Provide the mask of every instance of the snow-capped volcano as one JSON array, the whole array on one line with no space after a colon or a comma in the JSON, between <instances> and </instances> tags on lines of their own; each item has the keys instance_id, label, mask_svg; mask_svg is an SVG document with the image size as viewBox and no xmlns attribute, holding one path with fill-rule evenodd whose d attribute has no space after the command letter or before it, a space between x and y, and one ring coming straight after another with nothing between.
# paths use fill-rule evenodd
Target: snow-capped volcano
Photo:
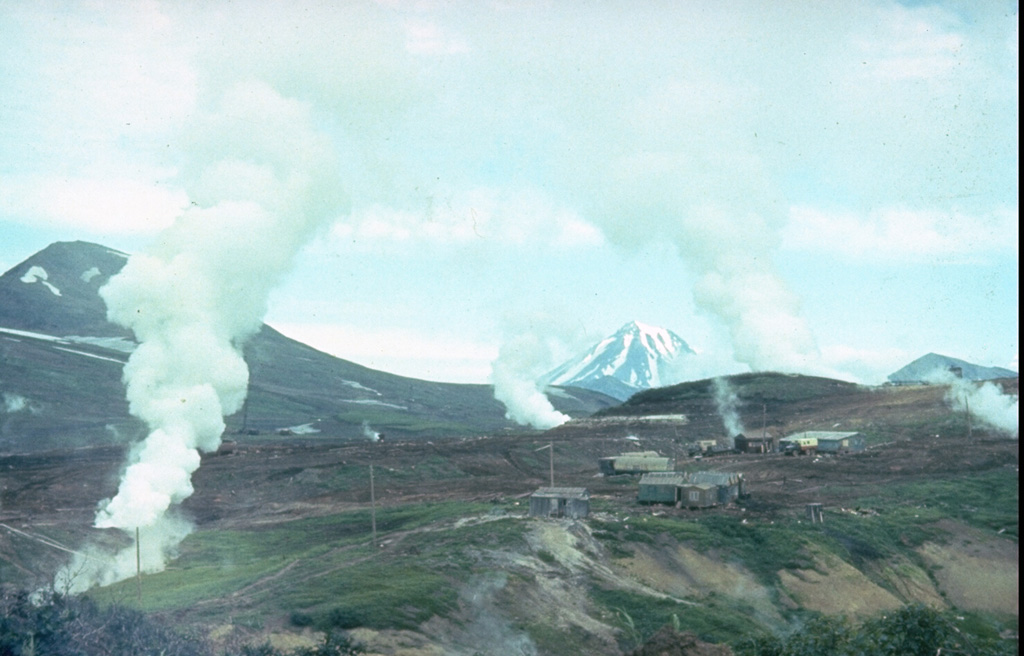
<instances>
[{"instance_id":1,"label":"snow-capped volcano","mask_svg":"<svg viewBox=\"0 0 1024 656\"><path fill-rule=\"evenodd\" d=\"M678 374L683 356L696 354L685 341L669 330L634 321L627 324L614 334L601 341L580 357L569 360L542 378L541 383L545 385L572 386L595 390L623 400L640 390L673 384L681 380Z\"/></svg>"}]
</instances>

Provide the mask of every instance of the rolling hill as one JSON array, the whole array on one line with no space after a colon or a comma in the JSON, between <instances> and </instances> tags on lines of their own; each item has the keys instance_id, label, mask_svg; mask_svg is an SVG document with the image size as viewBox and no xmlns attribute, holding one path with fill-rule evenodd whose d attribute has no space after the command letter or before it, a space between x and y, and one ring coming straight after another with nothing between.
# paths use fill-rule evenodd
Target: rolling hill
<instances>
[{"instance_id":1,"label":"rolling hill","mask_svg":"<svg viewBox=\"0 0 1024 656\"><path fill-rule=\"evenodd\" d=\"M692 632L708 643L726 643L740 655L754 642L841 617L870 622L910 603L933 608L978 655L1015 653L1018 627L1019 442L951 405L946 385L864 387L821 377L758 372L644 390L617 406L606 396L570 388L575 418L547 432L510 428L487 386L446 385L397 377L322 354L265 327L244 348L252 374L248 405L228 422L237 443L203 457L191 480L195 492L178 508L190 531L160 570L85 592L96 603L129 605L231 655L313 645L325 632L344 630L371 653L392 656L500 654L616 656L634 652L666 626ZM52 585L55 573L75 557L101 561L132 540L122 531L93 527L98 503L116 493L129 443L143 431L128 415L119 376L132 342L94 317L97 306L80 285L98 284L89 257L62 269L46 257L36 258L0 277L0 288L22 296L20 320L0 314L0 390L4 395L0 437L0 592ZM658 451L681 472L709 471L742 474L747 495L734 502L701 509L638 503L638 476L600 476L597 459L639 449ZM864 453L811 457L726 452L698 460L689 456L692 442L729 436L722 415L731 411L749 434L826 430L862 431L869 445ZM530 517L530 494L551 484L589 491L589 515L582 519ZM1016 399L1019 385L1016 377L996 381L999 394ZM807 505L822 504L824 522L808 521ZM46 318L66 301L74 318ZM381 442L362 438L364 428L388 434Z\"/></svg>"},{"instance_id":2,"label":"rolling hill","mask_svg":"<svg viewBox=\"0 0 1024 656\"><path fill-rule=\"evenodd\" d=\"M920 383L934 380L936 376L945 374L958 375L966 380L981 381L1017 377L1017 372L1001 367L990 367L978 365L948 356L930 353L917 359L888 376L888 380L893 383Z\"/></svg>"},{"instance_id":3,"label":"rolling hill","mask_svg":"<svg viewBox=\"0 0 1024 656\"><path fill-rule=\"evenodd\" d=\"M99 245L82 242L57 242L0 276L0 389L5 403L0 410L0 453L129 442L139 438L143 427L127 413L120 371L134 345L127 331L107 321L104 304L96 291L126 263L127 255ZM244 351L250 371L250 390L244 410L227 419L228 431L247 441L286 432L297 439L333 438L362 440L367 430L403 438L428 438L514 429L489 385L448 384L413 379L381 372L323 353L289 338L266 325L246 343ZM587 415L616 402L611 397L589 390L563 387L551 400L557 409L571 416Z\"/></svg>"},{"instance_id":4,"label":"rolling hill","mask_svg":"<svg viewBox=\"0 0 1024 656\"><path fill-rule=\"evenodd\" d=\"M824 613L861 619L917 602L939 610L976 644L1013 645L1017 629L1018 441L978 428L967 443L967 418L948 407L942 385L862 389L822 378L768 374L727 379L750 423L760 414L771 427L851 425L860 420L871 444L865 453L833 457L727 454L697 461L686 456L689 441L721 436L721 426L707 414L715 405L711 380L643 393L626 409L577 420L547 432L408 441L297 442L287 438L238 444L231 454L206 456L194 477L195 493L181 508L195 527L163 572L143 575L141 608L178 626L200 632L224 647L246 643L302 644L328 629L345 629L372 653L388 655L502 653L615 656L631 651L667 623L738 650L743 640L790 632ZM123 450L90 448L0 457L4 478L0 509L0 564L6 580L39 584L74 551L93 542L117 544L119 537L90 527L96 503L115 490ZM750 495L735 503L702 510L637 504L637 477L598 476L597 458L640 447L674 458L677 469L741 472ZM556 485L589 489L591 514L581 520L529 518L529 493L548 482L552 464ZM135 580L90 591L94 599L135 603ZM823 504L825 523L806 521L808 503ZM376 495L372 498L369 466L373 466ZM638 413L639 404L659 414Z\"/></svg>"}]
</instances>

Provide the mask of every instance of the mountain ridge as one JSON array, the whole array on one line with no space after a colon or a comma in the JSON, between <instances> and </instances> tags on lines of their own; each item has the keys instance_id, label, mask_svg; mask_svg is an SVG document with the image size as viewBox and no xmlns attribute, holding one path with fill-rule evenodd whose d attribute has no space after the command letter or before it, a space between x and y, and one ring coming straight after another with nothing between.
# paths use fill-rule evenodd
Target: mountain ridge
<instances>
[{"instance_id":1,"label":"mountain ridge","mask_svg":"<svg viewBox=\"0 0 1024 656\"><path fill-rule=\"evenodd\" d=\"M953 374L968 380L981 381L1017 377L1018 373L1005 368L979 365L956 358L939 354L933 352L920 357L891 374L887 378L890 383L907 383L934 382L935 375L940 375L945 372L958 372Z\"/></svg>"},{"instance_id":2,"label":"mountain ridge","mask_svg":"<svg viewBox=\"0 0 1024 656\"><path fill-rule=\"evenodd\" d=\"M97 290L127 262L127 254L88 242L56 242L0 275L0 436L0 452L16 453L60 448L131 443L144 435L142 423L129 415L120 373L135 342L130 332L106 320L106 307ZM519 428L505 417L505 407L494 398L492 386L431 382L379 371L325 353L287 337L265 324L243 345L250 376L248 398L243 410L225 419L227 436L236 435L243 440L259 440L261 435L283 435L293 439L328 439L363 440L369 430L402 440L467 436ZM616 399L590 390L567 388L550 398L557 410L573 416L585 416L616 403Z\"/></svg>"}]
</instances>

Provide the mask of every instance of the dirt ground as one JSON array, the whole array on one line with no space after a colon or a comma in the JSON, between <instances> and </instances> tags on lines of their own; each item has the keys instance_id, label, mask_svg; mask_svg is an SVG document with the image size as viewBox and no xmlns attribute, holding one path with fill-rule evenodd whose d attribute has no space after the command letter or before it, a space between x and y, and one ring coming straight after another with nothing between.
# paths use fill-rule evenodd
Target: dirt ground
<instances>
[{"instance_id":1,"label":"dirt ground","mask_svg":"<svg viewBox=\"0 0 1024 656\"><path fill-rule=\"evenodd\" d=\"M555 485L589 488L592 498L630 513L659 513L683 516L707 511L637 506L635 478L599 476L596 459L629 450L650 449L677 458L677 466L743 472L750 497L743 508L727 507L715 510L766 518L801 515L807 502L823 503L828 509L851 509L857 499L872 495L891 484L1018 465L1018 440L979 435L965 448L963 438L931 436L878 445L862 453L839 456L730 455L704 459L698 464L685 456L686 446L674 437L646 436L642 441L608 436L628 434L629 426L605 427L603 436L528 434L420 442L348 443L316 442L236 445L229 455L207 455L193 478L195 493L183 506L201 528L236 527L332 513L369 504L369 465L375 466L377 503L382 506L442 500L506 500L526 497L539 486L549 485L552 465L546 445L552 444ZM72 540L89 532L97 503L115 493L125 454L120 448L87 449L0 458L0 553L22 563L19 531L56 540Z\"/></svg>"},{"instance_id":2,"label":"dirt ground","mask_svg":"<svg viewBox=\"0 0 1024 656\"><path fill-rule=\"evenodd\" d=\"M1018 441L977 428L970 434L936 434L934 427L954 416L944 399L946 389L936 386L862 388L773 406L750 403L744 407L743 423L780 435L808 429L863 430L886 437L863 453L832 457L789 457L778 454L716 456L697 463L686 455L693 440L721 437L721 422L704 398L671 410L677 414L576 420L547 432L506 433L469 438L405 441L345 441L326 435L315 437L239 436L224 455L206 455L193 478L195 493L183 506L201 527L268 522L330 512L369 502L369 466L373 464L377 478L377 501L383 505L447 499L484 500L522 497L554 479L555 485L587 487L595 499L635 510L635 480L598 475L597 459L626 451L653 450L676 460L677 467L743 472L751 497L745 511L765 516L802 512L806 502L821 502L833 508L848 507L857 499L893 483L934 478L949 474L1018 466ZM72 532L90 525L97 502L114 494L127 450L110 447L0 456L0 522L21 530L54 526ZM1018 393L1015 379L1002 382L1008 394ZM0 554L11 536L0 533ZM691 511L659 508L660 512L684 514Z\"/></svg>"}]
</instances>

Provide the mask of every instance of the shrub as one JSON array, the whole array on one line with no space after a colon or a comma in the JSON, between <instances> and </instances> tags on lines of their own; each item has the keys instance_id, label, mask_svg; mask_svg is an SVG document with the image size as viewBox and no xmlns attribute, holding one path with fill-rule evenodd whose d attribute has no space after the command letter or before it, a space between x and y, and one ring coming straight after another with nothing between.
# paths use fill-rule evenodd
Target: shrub
<instances>
[{"instance_id":1,"label":"shrub","mask_svg":"<svg viewBox=\"0 0 1024 656\"><path fill-rule=\"evenodd\" d=\"M977 656L1002 656L1017 653L1015 643L974 636L958 629L947 615L921 604L915 604L869 619L857 628L843 618L819 617L810 621L800 630L785 638L773 637L761 637L746 639L735 646L738 656L883 656L933 656L938 653Z\"/></svg>"},{"instance_id":2,"label":"shrub","mask_svg":"<svg viewBox=\"0 0 1024 656\"><path fill-rule=\"evenodd\" d=\"M199 636L176 631L140 611L116 605L101 608L89 598L68 596L50 592L30 592L10 586L0 586L0 656L110 656L149 656L156 653L165 656L214 656L214 652L208 643ZM328 632L321 644L282 653L268 643L242 647L240 652L225 652L220 656L353 656L365 652L344 631Z\"/></svg>"},{"instance_id":3,"label":"shrub","mask_svg":"<svg viewBox=\"0 0 1024 656\"><path fill-rule=\"evenodd\" d=\"M67 596L52 592L30 592L5 585L0 591L0 655L27 656L31 654L46 654L50 656L90 656L104 654L118 654L122 656L141 656L150 654L157 650L165 656L208 656L209 648L198 636L179 633L151 619L139 611L120 606L100 607L88 598Z\"/></svg>"}]
</instances>

